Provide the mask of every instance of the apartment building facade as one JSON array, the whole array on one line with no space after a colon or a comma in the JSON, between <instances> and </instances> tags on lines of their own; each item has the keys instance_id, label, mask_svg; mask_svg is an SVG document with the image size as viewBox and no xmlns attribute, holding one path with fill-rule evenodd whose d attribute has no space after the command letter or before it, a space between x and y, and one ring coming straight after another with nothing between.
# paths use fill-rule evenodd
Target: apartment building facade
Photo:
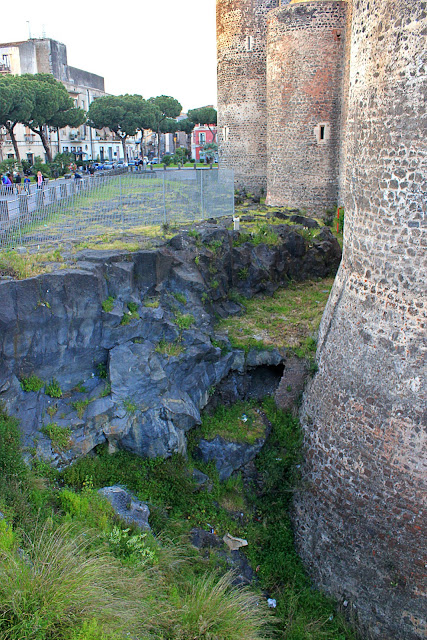
<instances>
[{"instance_id":1,"label":"apartment building facade","mask_svg":"<svg viewBox=\"0 0 427 640\"><path fill-rule=\"evenodd\" d=\"M68 65L66 45L49 38L34 38L24 41L0 44L0 75L10 74L15 75L42 73L50 73L65 86L75 105L87 111L93 100L106 95L103 77ZM77 161L89 160L132 160L139 156L139 150L134 137L127 140L127 150L128 158L124 159L121 141L108 129L97 130L85 125L76 128L65 127L58 132L48 129L47 134L51 147L53 156L61 152L69 152L75 155ZM26 126L17 124L15 132L21 157L32 163L38 155L45 161L45 153L40 138ZM0 129L0 161L15 156L11 140L5 129Z\"/></svg>"}]
</instances>

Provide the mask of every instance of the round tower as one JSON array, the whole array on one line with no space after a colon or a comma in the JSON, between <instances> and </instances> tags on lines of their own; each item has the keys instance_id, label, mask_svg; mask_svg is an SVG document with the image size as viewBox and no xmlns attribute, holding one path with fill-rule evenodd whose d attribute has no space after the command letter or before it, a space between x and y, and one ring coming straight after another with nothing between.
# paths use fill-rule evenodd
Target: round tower
<instances>
[{"instance_id":1,"label":"round tower","mask_svg":"<svg viewBox=\"0 0 427 640\"><path fill-rule=\"evenodd\" d=\"M268 113L267 136L267 204L283 206L303 207L310 213L322 214L326 209L336 207L338 195L338 167L342 86L344 62L346 14L347 2L331 0L293 0L288 6L282 6L269 14L267 33L267 109Z\"/></svg>"},{"instance_id":2,"label":"round tower","mask_svg":"<svg viewBox=\"0 0 427 640\"><path fill-rule=\"evenodd\" d=\"M345 226L343 259L320 328L317 356L319 369L305 395L301 413L306 445L305 481L294 506L297 545L317 584L352 607L374 638L416 640L426 637L427 514L426 415L426 254L425 250L426 178L426 3L409 0L356 0L353 8L342 200L345 206Z\"/></svg>"},{"instance_id":3,"label":"round tower","mask_svg":"<svg viewBox=\"0 0 427 640\"><path fill-rule=\"evenodd\" d=\"M266 16L268 11L279 4L279 0L217 0L218 102L218 133L219 155L221 166L234 169L236 184L252 192L266 191L266 131L267 123L266 100Z\"/></svg>"}]
</instances>

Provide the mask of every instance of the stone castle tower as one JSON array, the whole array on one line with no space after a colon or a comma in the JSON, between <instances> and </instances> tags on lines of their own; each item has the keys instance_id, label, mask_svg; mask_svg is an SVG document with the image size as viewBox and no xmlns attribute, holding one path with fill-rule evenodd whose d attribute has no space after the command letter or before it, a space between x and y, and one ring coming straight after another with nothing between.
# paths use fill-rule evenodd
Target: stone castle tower
<instances>
[{"instance_id":1,"label":"stone castle tower","mask_svg":"<svg viewBox=\"0 0 427 640\"><path fill-rule=\"evenodd\" d=\"M303 490L296 498L294 516L297 546L316 583L329 593L347 602L374 637L383 640L418 640L426 637L427 513L426 417L425 388L426 285L425 234L426 196L426 2L419 0L349 0L346 27L340 22L345 3L322 0L277 7L268 16L268 54L276 67L267 68L267 104L272 106L267 141L267 196L271 204L284 197L315 194L303 186L311 170L317 181L318 161L313 129L313 74L325 75L316 96L325 106L325 119L318 121L326 138L328 121L335 149L327 155L325 192L331 179L346 213L343 259L320 328L317 354L319 370L306 392L301 413L306 450ZM316 35L313 20L329 7L318 33L323 48L318 71L310 64ZM304 152L316 165L301 173L287 174L291 156L285 143L303 149L293 157L301 168ZM341 63L331 43L338 35L343 55ZM293 122L282 120L286 141L280 137L280 111ZM294 79L289 69L298 54L304 53L302 64L293 66ZM272 167L274 155L284 160L282 177L279 160ZM306 136L305 123L313 132L310 142ZM302 94L298 103L295 86ZM306 36L307 51L301 51ZM316 206L324 206L320 196Z\"/></svg>"},{"instance_id":2,"label":"stone castle tower","mask_svg":"<svg viewBox=\"0 0 427 640\"><path fill-rule=\"evenodd\" d=\"M218 140L222 164L234 170L237 185L244 186L250 191L255 192L266 191L267 185L266 173L267 151L266 139L267 133L266 89L266 20L268 12L279 4L279 0L217 0L218 96Z\"/></svg>"},{"instance_id":3,"label":"stone castle tower","mask_svg":"<svg viewBox=\"0 0 427 640\"><path fill-rule=\"evenodd\" d=\"M338 200L338 163L341 127L340 121L345 42L345 35L347 2L330 1L293 3L270 12L267 27L267 204L303 207L309 212L324 211L335 206Z\"/></svg>"}]
</instances>

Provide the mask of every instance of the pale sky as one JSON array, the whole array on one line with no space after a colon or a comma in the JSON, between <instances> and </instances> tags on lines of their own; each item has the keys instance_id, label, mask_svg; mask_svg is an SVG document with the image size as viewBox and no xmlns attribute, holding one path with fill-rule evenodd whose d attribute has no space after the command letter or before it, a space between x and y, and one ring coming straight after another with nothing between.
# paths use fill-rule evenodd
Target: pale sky
<instances>
[{"instance_id":1,"label":"pale sky","mask_svg":"<svg viewBox=\"0 0 427 640\"><path fill-rule=\"evenodd\" d=\"M106 92L114 94L137 93L146 98L163 94L172 96L179 100L185 110L211 104L216 105L216 65L215 0L112 0L94 0L61 2L57 0L20 0L15 7L9 3L6 14L0 22L0 43L29 39L29 26L32 38L45 36L64 43L67 47L68 65L104 76Z\"/></svg>"}]
</instances>

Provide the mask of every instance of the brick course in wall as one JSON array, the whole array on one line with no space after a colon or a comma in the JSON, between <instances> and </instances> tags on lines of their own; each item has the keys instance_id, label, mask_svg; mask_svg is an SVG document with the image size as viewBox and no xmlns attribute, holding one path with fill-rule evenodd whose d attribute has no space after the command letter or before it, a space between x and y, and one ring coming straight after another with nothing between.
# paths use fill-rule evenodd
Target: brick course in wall
<instances>
[{"instance_id":1,"label":"brick course in wall","mask_svg":"<svg viewBox=\"0 0 427 640\"><path fill-rule=\"evenodd\" d=\"M426 407L426 217L426 43L427 21L426 2L405 0L358 0L353 5L346 119L340 198L346 210L344 253L342 263L320 327L318 354L319 370L304 397L302 412L306 448L305 489L294 503L297 545L317 584L329 593L349 603L373 638L416 640L426 637L427 516Z\"/></svg>"},{"instance_id":2,"label":"brick course in wall","mask_svg":"<svg viewBox=\"0 0 427 640\"><path fill-rule=\"evenodd\" d=\"M340 138L340 121L347 2L323 1L294 4L271 11L268 17L267 62L267 204L305 208L310 213L316 213L320 216L325 210L336 206L338 197L338 157Z\"/></svg>"}]
</instances>

